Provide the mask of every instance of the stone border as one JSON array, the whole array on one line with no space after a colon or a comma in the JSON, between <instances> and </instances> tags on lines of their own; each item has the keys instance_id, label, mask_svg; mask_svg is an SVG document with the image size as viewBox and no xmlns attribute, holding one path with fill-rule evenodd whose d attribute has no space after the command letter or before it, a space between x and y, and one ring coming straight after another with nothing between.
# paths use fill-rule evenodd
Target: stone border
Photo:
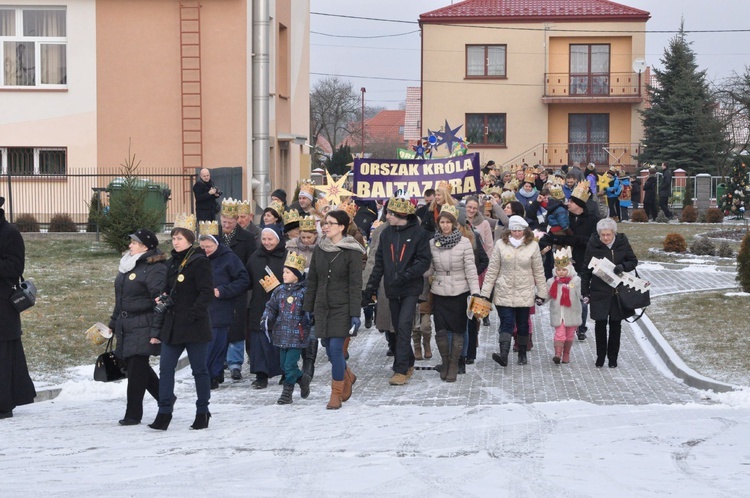
<instances>
[{"instance_id":1,"label":"stone border","mask_svg":"<svg viewBox=\"0 0 750 498\"><path fill-rule=\"evenodd\" d=\"M711 379L700 374L691 369L677 354L646 314L644 314L640 319L632 323L628 322L631 328L640 330L646 337L668 369L688 386L702 390L713 391L719 393L728 392L736 390L735 386Z\"/></svg>"}]
</instances>

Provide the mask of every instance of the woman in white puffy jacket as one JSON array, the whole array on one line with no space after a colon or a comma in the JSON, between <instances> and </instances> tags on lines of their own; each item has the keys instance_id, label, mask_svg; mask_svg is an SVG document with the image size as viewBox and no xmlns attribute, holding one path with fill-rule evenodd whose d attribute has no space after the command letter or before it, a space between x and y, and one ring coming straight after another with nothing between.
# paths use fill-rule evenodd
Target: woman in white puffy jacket
<instances>
[{"instance_id":1,"label":"woman in white puffy jacket","mask_svg":"<svg viewBox=\"0 0 750 498\"><path fill-rule=\"evenodd\" d=\"M493 302L496 306L500 318L499 341L500 353L493 353L492 358L502 366L507 366L513 328L517 326L518 364L524 365L528 362L526 356L529 330L528 325L530 308L536 304L541 305L547 297L548 293L539 246L527 223L522 217L515 215L510 217L508 229L495 244L482 288L481 295L488 298L494 290Z\"/></svg>"},{"instance_id":2,"label":"woman in white puffy jacket","mask_svg":"<svg viewBox=\"0 0 750 498\"><path fill-rule=\"evenodd\" d=\"M458 230L458 209L454 206L444 204L438 217L438 228L430 244L432 259L431 267L427 274L430 278L433 297L433 314L436 332L435 337L442 360L440 375L442 381L456 382L459 358L463 349L464 335L467 329L467 301L470 294L479 294L479 284L472 243Z\"/></svg>"}]
</instances>

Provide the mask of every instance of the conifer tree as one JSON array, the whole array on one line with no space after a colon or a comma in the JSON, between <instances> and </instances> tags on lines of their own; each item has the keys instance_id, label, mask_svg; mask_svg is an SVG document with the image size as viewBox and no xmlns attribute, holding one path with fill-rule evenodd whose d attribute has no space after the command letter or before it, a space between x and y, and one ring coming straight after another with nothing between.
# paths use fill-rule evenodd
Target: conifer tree
<instances>
[{"instance_id":1,"label":"conifer tree","mask_svg":"<svg viewBox=\"0 0 750 498\"><path fill-rule=\"evenodd\" d=\"M748 170L746 165L741 159L737 159L734 164L723 196L719 201L719 208L728 216L733 216L739 219L744 217L744 213L747 206L747 203L750 198L750 185L748 182Z\"/></svg>"}]
</instances>

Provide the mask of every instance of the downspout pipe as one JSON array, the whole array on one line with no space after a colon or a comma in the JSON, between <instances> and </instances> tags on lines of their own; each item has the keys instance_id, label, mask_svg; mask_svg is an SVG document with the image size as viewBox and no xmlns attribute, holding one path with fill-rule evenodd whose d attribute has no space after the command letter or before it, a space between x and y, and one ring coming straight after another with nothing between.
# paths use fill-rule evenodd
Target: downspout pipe
<instances>
[{"instance_id":1,"label":"downspout pipe","mask_svg":"<svg viewBox=\"0 0 750 498\"><path fill-rule=\"evenodd\" d=\"M269 55L270 33L269 0L253 0L252 65L252 123L253 127L252 140L252 179L253 198L258 207L263 208L270 202L270 156L269 115L270 59Z\"/></svg>"}]
</instances>

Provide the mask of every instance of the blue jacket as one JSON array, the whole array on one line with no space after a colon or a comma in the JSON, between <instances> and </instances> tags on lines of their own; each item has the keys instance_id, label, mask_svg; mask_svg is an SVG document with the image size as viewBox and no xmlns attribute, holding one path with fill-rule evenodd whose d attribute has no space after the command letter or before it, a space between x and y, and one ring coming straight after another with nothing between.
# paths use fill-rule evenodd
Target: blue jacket
<instances>
[{"instance_id":1,"label":"blue jacket","mask_svg":"<svg viewBox=\"0 0 750 498\"><path fill-rule=\"evenodd\" d=\"M228 327L233 323L236 298L248 290L249 284L249 276L244 264L236 254L225 245L220 244L215 252L208 257L211 264L213 277L213 285L219 292L219 297L214 299L209 307L209 311L212 328L221 328Z\"/></svg>"},{"instance_id":2,"label":"blue jacket","mask_svg":"<svg viewBox=\"0 0 750 498\"><path fill-rule=\"evenodd\" d=\"M619 178L615 177L610 183L610 186L606 188L606 195L608 199L617 199L622 191L622 186L620 182Z\"/></svg>"},{"instance_id":3,"label":"blue jacket","mask_svg":"<svg viewBox=\"0 0 750 498\"><path fill-rule=\"evenodd\" d=\"M308 346L310 335L310 324L304 316L303 305L307 284L306 279L293 284L283 284L274 289L267 303L260 324L265 324L271 335L271 341L274 346L285 348L304 348Z\"/></svg>"},{"instance_id":4,"label":"blue jacket","mask_svg":"<svg viewBox=\"0 0 750 498\"><path fill-rule=\"evenodd\" d=\"M570 224L567 208L558 200L550 197L548 200L547 209L547 225L551 227L558 226L564 230L569 228Z\"/></svg>"}]
</instances>

